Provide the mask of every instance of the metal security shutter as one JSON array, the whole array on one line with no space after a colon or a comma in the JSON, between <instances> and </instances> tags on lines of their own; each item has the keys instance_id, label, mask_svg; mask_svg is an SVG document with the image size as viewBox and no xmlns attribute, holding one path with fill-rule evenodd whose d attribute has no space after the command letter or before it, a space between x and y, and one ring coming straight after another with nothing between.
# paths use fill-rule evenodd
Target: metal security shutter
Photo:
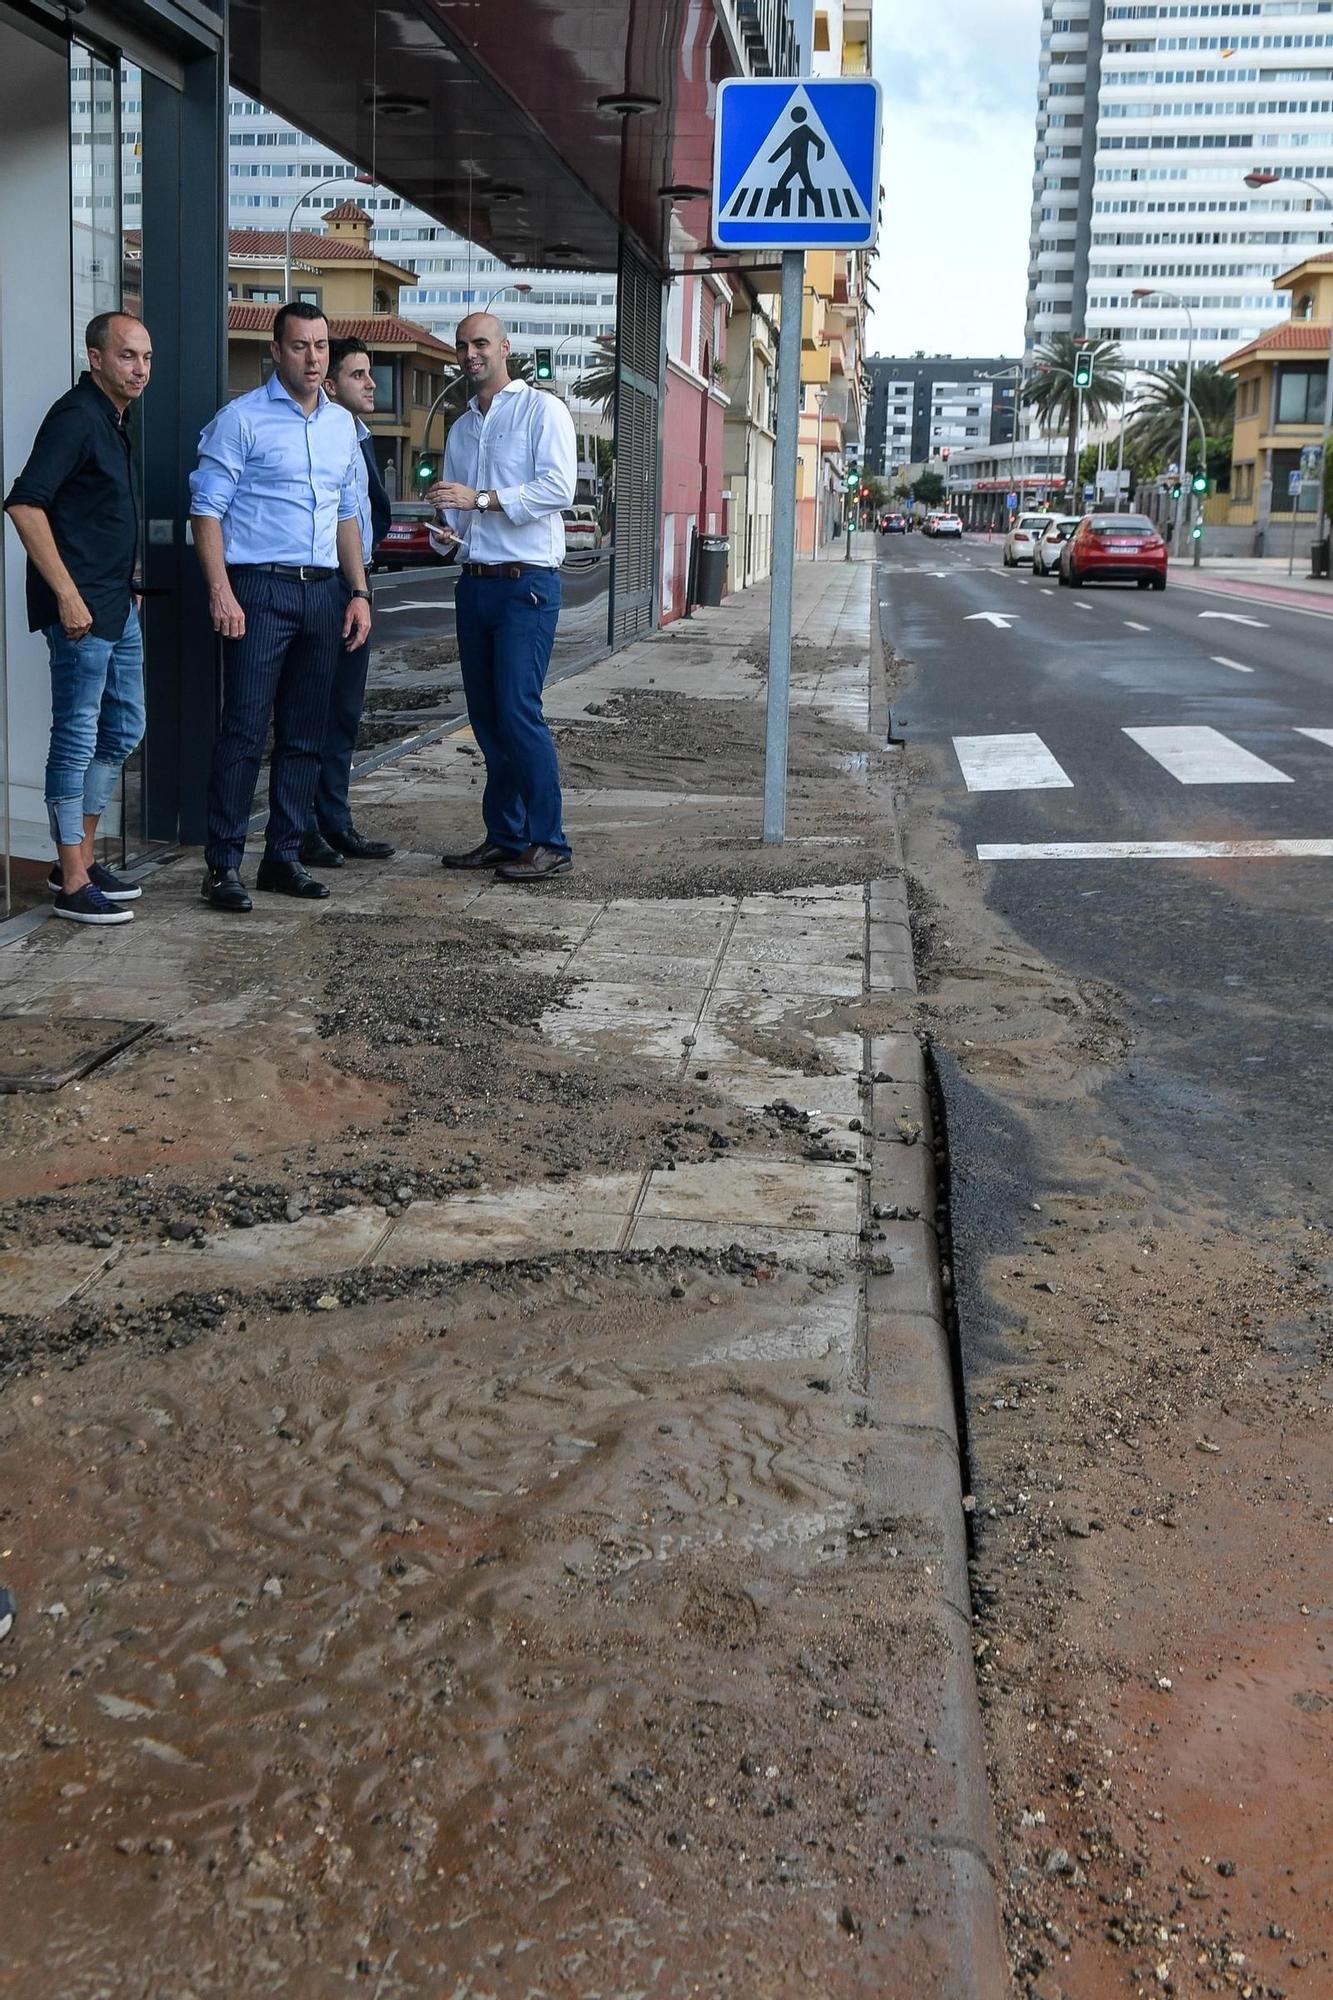
<instances>
[{"instance_id":1,"label":"metal security shutter","mask_svg":"<svg viewBox=\"0 0 1333 2000\"><path fill-rule=\"evenodd\" d=\"M614 548L609 637L613 647L653 628L657 536L662 310L662 283L633 251L622 245L619 278L615 428L615 479Z\"/></svg>"}]
</instances>

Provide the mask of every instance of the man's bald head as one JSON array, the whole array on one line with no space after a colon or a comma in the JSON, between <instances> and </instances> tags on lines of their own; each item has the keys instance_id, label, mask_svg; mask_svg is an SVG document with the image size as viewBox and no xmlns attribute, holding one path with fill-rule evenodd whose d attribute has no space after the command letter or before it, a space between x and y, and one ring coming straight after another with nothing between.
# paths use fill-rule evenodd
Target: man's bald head
<instances>
[{"instance_id":1,"label":"man's bald head","mask_svg":"<svg viewBox=\"0 0 1333 2000\"><path fill-rule=\"evenodd\" d=\"M508 364L510 344L504 324L495 316L485 311L466 316L457 326L455 343L460 369L473 392L489 400L509 381Z\"/></svg>"}]
</instances>

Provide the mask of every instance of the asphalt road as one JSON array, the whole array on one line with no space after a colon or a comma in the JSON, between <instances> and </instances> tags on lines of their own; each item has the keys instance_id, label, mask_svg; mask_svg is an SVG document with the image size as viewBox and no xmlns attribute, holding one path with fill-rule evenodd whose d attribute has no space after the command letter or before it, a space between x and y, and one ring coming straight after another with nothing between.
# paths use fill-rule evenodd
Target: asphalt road
<instances>
[{"instance_id":1,"label":"asphalt road","mask_svg":"<svg viewBox=\"0 0 1333 2000\"><path fill-rule=\"evenodd\" d=\"M1064 973L1108 982L1119 996L1136 1044L1132 1059L1111 1072L1105 1093L1138 1156L1168 1183L1267 1215L1328 1212L1333 1154L1333 617L1172 584L1161 594L1119 585L1069 590L1002 567L1000 543L879 540L882 636L911 669L892 719L930 772L915 808L943 812L970 861L970 891ZM1027 1193L1036 1170L1008 1128L961 1083L951 1111L976 1187ZM984 1193L975 1204L979 1241L986 1237Z\"/></svg>"},{"instance_id":2,"label":"asphalt road","mask_svg":"<svg viewBox=\"0 0 1333 2000\"><path fill-rule=\"evenodd\" d=\"M375 612L378 638L385 644L432 637L444 631L452 635L454 624L454 590L459 572L456 566L431 565L375 575ZM611 549L567 561L562 573L564 635L584 635L600 619L600 643L605 644L606 607Z\"/></svg>"}]
</instances>

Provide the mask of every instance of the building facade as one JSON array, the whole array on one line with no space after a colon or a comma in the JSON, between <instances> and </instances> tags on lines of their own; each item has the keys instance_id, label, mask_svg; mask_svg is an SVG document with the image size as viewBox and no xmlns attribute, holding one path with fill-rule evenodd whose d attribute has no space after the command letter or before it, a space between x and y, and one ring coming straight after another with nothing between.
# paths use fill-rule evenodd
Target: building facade
<instances>
[{"instance_id":1,"label":"building facade","mask_svg":"<svg viewBox=\"0 0 1333 2000\"><path fill-rule=\"evenodd\" d=\"M1303 448L1325 444L1324 419L1333 327L1333 255L1333 251L1307 259L1276 277L1275 283L1291 301L1290 316L1226 358L1221 366L1237 382L1231 484L1226 520L1229 526L1254 529L1254 553L1279 553L1294 543L1302 527L1314 530L1319 510L1317 482L1300 476Z\"/></svg>"},{"instance_id":2,"label":"building facade","mask_svg":"<svg viewBox=\"0 0 1333 2000\"><path fill-rule=\"evenodd\" d=\"M976 445L1011 442L1014 438L1019 364L1006 358L968 359L918 354L911 357L871 357L866 361L867 393L865 464L871 473L895 483L907 469Z\"/></svg>"},{"instance_id":3,"label":"building facade","mask_svg":"<svg viewBox=\"0 0 1333 2000\"><path fill-rule=\"evenodd\" d=\"M1025 346L1029 354L1054 332L1083 332L1118 340L1130 369L1160 370L1185 358L1193 314L1195 361L1216 361L1284 316L1271 281L1301 251L1333 246L1333 213L1303 180L1333 188L1333 5L1317 0L1043 0ZM1280 178L1263 188L1247 188L1244 176L1256 171Z\"/></svg>"}]
</instances>

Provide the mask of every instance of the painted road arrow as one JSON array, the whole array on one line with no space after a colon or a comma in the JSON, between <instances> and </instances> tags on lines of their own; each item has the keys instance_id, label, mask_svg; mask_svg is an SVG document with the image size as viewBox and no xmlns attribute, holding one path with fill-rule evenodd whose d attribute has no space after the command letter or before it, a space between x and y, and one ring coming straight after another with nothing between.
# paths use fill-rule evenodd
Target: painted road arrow
<instances>
[{"instance_id":1,"label":"painted road arrow","mask_svg":"<svg viewBox=\"0 0 1333 2000\"><path fill-rule=\"evenodd\" d=\"M1014 618L1008 615L988 611L979 613L966 615L964 622L985 621L1000 629L1008 629L1015 622Z\"/></svg>"},{"instance_id":2,"label":"painted road arrow","mask_svg":"<svg viewBox=\"0 0 1333 2000\"><path fill-rule=\"evenodd\" d=\"M1200 619L1212 619L1238 623L1258 629L1270 629L1265 623L1244 615L1214 611L1205 611L1197 614Z\"/></svg>"}]
</instances>

